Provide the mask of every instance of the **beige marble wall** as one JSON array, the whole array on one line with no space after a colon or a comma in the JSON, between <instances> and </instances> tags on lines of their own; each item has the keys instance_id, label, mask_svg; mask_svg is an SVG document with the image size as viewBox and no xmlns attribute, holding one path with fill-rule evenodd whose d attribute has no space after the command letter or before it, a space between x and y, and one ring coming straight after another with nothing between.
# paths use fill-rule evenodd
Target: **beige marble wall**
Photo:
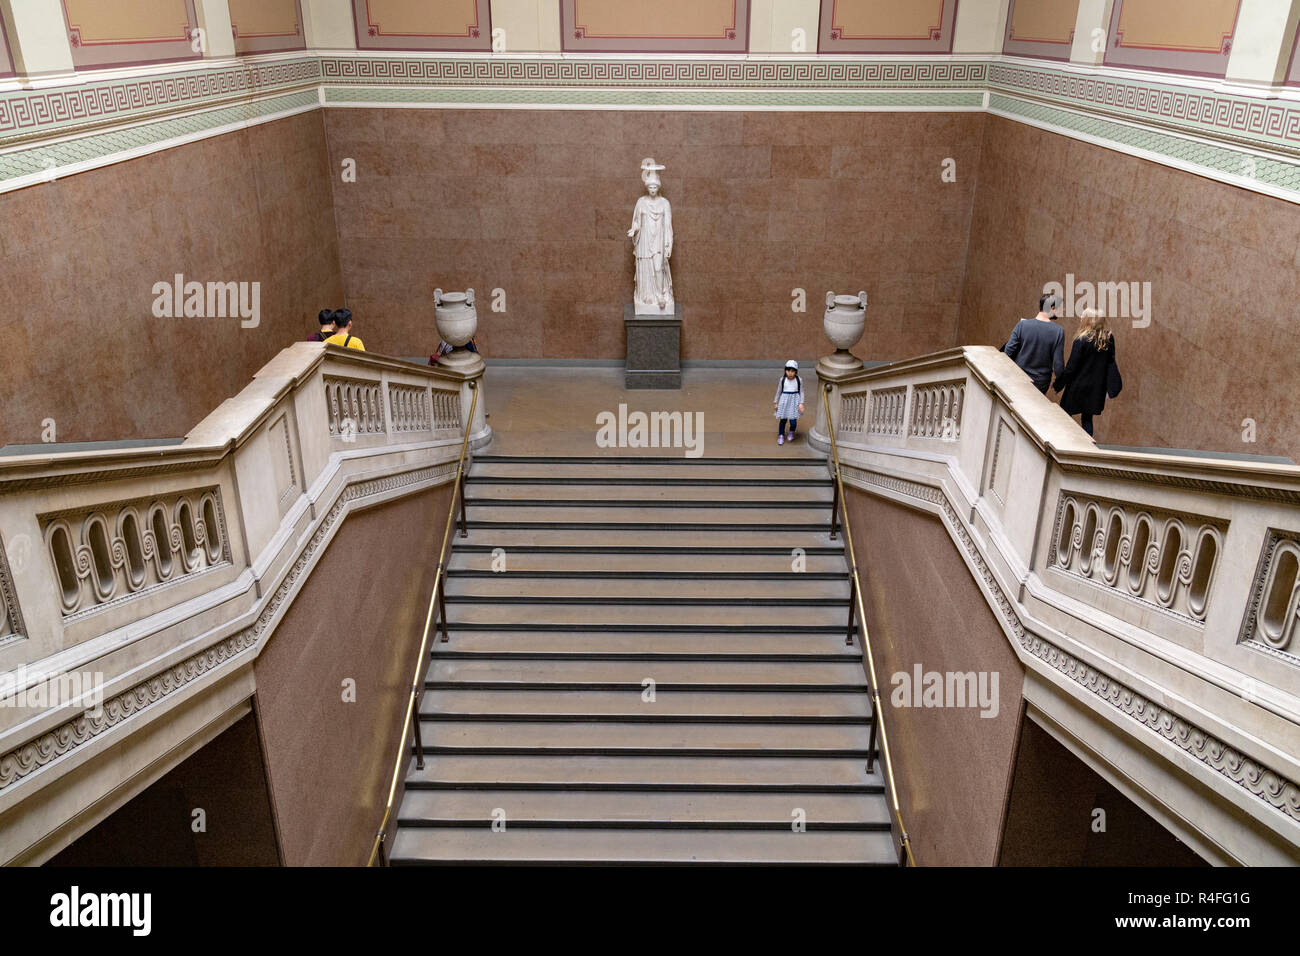
<instances>
[{"instance_id":1,"label":"beige marble wall","mask_svg":"<svg viewBox=\"0 0 1300 956\"><path fill-rule=\"evenodd\" d=\"M664 193L672 201L677 239L672 264L677 301L684 306L683 356L687 359L759 359L821 352L825 291L868 291L872 304L862 355L892 359L948 347L954 340L984 118L975 114L390 110L338 109L326 113L332 169L351 157L357 161L357 183L334 182L341 259L348 300L366 342L394 354L429 354L437 344L430 303L433 289L475 288L479 294L480 344L488 356L616 359L624 356L623 305L631 298L633 262L627 232L640 187L640 159L651 155L666 165ZM957 161L958 182L942 182L943 161ZM505 290L507 311L492 312L490 292ZM807 312L791 311L796 287L807 292Z\"/></svg>"}]
</instances>

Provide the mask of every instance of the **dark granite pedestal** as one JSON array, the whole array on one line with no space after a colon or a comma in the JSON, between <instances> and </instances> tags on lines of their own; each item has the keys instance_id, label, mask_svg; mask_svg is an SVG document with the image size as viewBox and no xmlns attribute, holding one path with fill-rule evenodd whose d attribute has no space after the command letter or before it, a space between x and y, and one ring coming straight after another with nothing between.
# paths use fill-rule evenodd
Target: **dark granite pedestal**
<instances>
[{"instance_id":1,"label":"dark granite pedestal","mask_svg":"<svg viewBox=\"0 0 1300 956\"><path fill-rule=\"evenodd\" d=\"M680 343L683 308L681 304L675 304L675 315L635 315L633 303L625 304L624 317L626 337L625 387L629 389L681 389Z\"/></svg>"}]
</instances>

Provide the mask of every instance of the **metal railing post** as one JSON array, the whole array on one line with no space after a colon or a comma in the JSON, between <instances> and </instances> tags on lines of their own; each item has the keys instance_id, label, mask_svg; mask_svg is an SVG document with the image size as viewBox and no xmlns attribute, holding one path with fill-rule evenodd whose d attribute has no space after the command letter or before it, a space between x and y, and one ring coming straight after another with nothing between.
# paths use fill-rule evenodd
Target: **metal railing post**
<instances>
[{"instance_id":1,"label":"metal railing post","mask_svg":"<svg viewBox=\"0 0 1300 956\"><path fill-rule=\"evenodd\" d=\"M422 734L418 709L419 692L421 688L420 685L416 685L412 692L417 701L417 709L412 722L417 769L423 770L425 765L423 751Z\"/></svg>"},{"instance_id":2,"label":"metal railing post","mask_svg":"<svg viewBox=\"0 0 1300 956\"><path fill-rule=\"evenodd\" d=\"M449 639L446 605L445 600L445 586L439 590L438 596L441 633L441 642L447 643ZM443 566L440 561L439 568L439 572L443 573Z\"/></svg>"}]
</instances>

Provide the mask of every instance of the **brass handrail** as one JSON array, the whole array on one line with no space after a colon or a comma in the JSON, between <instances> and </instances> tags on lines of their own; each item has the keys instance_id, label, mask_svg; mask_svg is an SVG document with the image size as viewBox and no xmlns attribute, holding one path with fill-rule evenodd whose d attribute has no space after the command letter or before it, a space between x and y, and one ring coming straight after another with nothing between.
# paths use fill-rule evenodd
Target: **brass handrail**
<instances>
[{"instance_id":1,"label":"brass handrail","mask_svg":"<svg viewBox=\"0 0 1300 956\"><path fill-rule=\"evenodd\" d=\"M893 815L897 821L901 844L900 864L916 865L907 831L901 813L893 771L893 765L880 701L879 688L862 599L862 593L843 485L833 418L829 398L833 386L827 383L823 388L823 404L826 415L827 430L834 464L835 486L835 502L832 507L841 509L846 549L851 570L851 598L849 636L851 641L854 606L861 626L862 642L868 669L869 687L873 708L873 726L879 730L881 756L884 763ZM832 514L832 530L836 523Z\"/></svg>"},{"instance_id":2,"label":"brass handrail","mask_svg":"<svg viewBox=\"0 0 1300 956\"><path fill-rule=\"evenodd\" d=\"M416 719L414 734L418 766L423 768L423 755L416 709L426 669L431 625L445 577L444 568L447 546L456 509L458 496L463 500L463 470L479 395L476 381L470 381L469 387L473 393L469 414L467 418L442 541L438 555L438 563L410 693L385 811L367 865L374 866L377 857L386 865L384 850L398 787L407 755L407 739L414 715ZM445 630L445 603L442 607L443 625ZM462 535L464 535L464 514L462 510Z\"/></svg>"}]
</instances>

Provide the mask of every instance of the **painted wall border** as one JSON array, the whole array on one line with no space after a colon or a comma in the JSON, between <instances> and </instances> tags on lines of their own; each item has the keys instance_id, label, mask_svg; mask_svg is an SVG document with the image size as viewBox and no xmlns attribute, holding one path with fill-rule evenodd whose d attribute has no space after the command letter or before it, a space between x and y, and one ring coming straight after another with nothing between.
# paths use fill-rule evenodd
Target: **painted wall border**
<instances>
[{"instance_id":1,"label":"painted wall border","mask_svg":"<svg viewBox=\"0 0 1300 956\"><path fill-rule=\"evenodd\" d=\"M999 57L989 58L622 56L431 54L333 54L291 53L128 71L121 76L0 93L0 193L313 108L434 108L933 111L982 111L1300 204L1300 95L1282 88L1257 94L1194 80Z\"/></svg>"}]
</instances>

